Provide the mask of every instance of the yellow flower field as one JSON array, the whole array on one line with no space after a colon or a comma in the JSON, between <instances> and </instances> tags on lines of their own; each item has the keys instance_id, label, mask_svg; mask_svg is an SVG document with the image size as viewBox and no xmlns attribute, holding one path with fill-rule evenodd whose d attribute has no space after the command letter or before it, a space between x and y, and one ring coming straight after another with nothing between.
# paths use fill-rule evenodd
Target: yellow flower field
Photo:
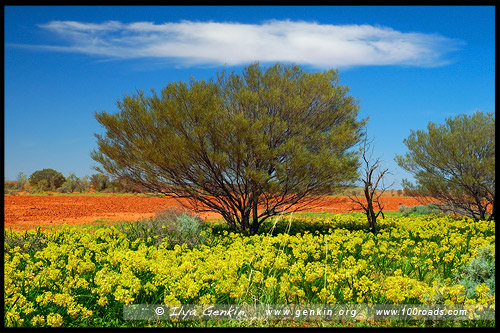
<instances>
[{"instance_id":1,"label":"yellow flower field","mask_svg":"<svg viewBox=\"0 0 500 333\"><path fill-rule=\"evenodd\" d=\"M122 317L123 304L491 304L495 303L495 293L485 284L465 285L462 270L486 247L494 261L495 221L477 221L447 217L388 217L379 220L380 231L375 235L365 230L366 220L361 216L339 215L332 218L312 219L283 219L270 221L265 232L251 236L233 233L223 228L205 227L203 242L193 246L172 244L167 237L160 242L153 237L132 239L130 235L114 226L93 229L69 227L51 231L7 232L6 238L17 239L20 246L4 241L5 325L11 327L59 327L130 326ZM38 240L36 244L22 239Z\"/></svg>"}]
</instances>

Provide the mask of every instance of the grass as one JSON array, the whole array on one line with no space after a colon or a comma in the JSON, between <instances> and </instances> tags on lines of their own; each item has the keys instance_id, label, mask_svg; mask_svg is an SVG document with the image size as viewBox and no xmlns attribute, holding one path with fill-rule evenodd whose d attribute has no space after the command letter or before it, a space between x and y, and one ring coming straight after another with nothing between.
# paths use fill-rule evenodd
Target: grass
<instances>
[{"instance_id":1,"label":"grass","mask_svg":"<svg viewBox=\"0 0 500 333\"><path fill-rule=\"evenodd\" d=\"M297 212L292 215L296 217L309 218L332 218L336 215L340 214L345 215L358 217L356 216L365 216L364 212L343 213L321 212ZM401 213L397 211L390 211L388 212L384 212L384 215L388 217L400 217ZM380 214L379 218L382 219L382 217Z\"/></svg>"},{"instance_id":2,"label":"grass","mask_svg":"<svg viewBox=\"0 0 500 333\"><path fill-rule=\"evenodd\" d=\"M336 215L352 216L355 217L365 216L365 214L361 212L345 213L320 212L294 212L293 215L294 218L315 219L328 219L335 218ZM207 219L206 222L218 226L222 226L224 229L225 222L223 218L214 218L210 219ZM397 211L391 211L387 212L383 212L386 217L400 217L402 216L401 212ZM417 216L417 214L413 213L408 216ZM382 219L381 214L377 220Z\"/></svg>"},{"instance_id":3,"label":"grass","mask_svg":"<svg viewBox=\"0 0 500 333\"><path fill-rule=\"evenodd\" d=\"M96 219L97 220L93 220L92 223L97 223L118 224L122 224L129 223L132 221L126 220L112 220Z\"/></svg>"}]
</instances>

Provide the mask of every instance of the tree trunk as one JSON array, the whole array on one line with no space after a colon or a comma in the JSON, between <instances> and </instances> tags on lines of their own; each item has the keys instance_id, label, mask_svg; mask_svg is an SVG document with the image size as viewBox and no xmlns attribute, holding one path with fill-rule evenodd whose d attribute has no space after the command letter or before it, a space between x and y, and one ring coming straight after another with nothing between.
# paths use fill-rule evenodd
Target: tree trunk
<instances>
[{"instance_id":1,"label":"tree trunk","mask_svg":"<svg viewBox=\"0 0 500 333\"><path fill-rule=\"evenodd\" d=\"M367 201L367 215L369 226L371 232L374 233L376 232L375 227L376 221L376 217L374 212L373 203L373 197L371 196L367 185L365 185L365 197Z\"/></svg>"},{"instance_id":2,"label":"tree trunk","mask_svg":"<svg viewBox=\"0 0 500 333\"><path fill-rule=\"evenodd\" d=\"M370 213L371 216L370 221L370 229L372 233L376 233L376 216L373 211L373 209Z\"/></svg>"},{"instance_id":3,"label":"tree trunk","mask_svg":"<svg viewBox=\"0 0 500 333\"><path fill-rule=\"evenodd\" d=\"M242 213L241 223L240 227L243 232L248 231L250 226L249 221L250 218L249 213Z\"/></svg>"},{"instance_id":4,"label":"tree trunk","mask_svg":"<svg viewBox=\"0 0 500 333\"><path fill-rule=\"evenodd\" d=\"M254 234L256 233L259 227L258 216L257 203L258 203L255 197L254 198L252 205L252 214L253 216L252 221L252 226L251 224L252 230L251 229L252 234Z\"/></svg>"}]
</instances>

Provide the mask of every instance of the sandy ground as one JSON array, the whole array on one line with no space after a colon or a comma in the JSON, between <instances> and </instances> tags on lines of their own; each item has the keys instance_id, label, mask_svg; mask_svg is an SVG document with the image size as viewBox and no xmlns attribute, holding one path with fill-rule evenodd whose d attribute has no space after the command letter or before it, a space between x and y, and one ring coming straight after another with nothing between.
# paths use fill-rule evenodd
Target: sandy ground
<instances>
[{"instance_id":1,"label":"sandy ground","mask_svg":"<svg viewBox=\"0 0 500 333\"><path fill-rule=\"evenodd\" d=\"M93 221L134 221L152 216L158 211L174 206L180 206L179 202L171 198L110 195L102 196L80 195L4 195L4 229L23 230L33 229L39 226L46 227L65 224L74 225L80 224L99 223ZM358 211L348 197L333 196L325 197L319 202L303 211L314 212L326 212L341 213L353 211ZM419 205L419 202L412 198L394 196L387 196L383 198L384 211L397 211L400 205L412 206ZM221 217L215 213L199 213L203 219L212 219Z\"/></svg>"}]
</instances>

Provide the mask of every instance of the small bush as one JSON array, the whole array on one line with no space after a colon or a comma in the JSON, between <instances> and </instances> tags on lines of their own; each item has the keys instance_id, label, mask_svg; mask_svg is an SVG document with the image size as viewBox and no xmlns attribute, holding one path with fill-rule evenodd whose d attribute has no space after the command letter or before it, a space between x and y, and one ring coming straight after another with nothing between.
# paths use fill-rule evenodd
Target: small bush
<instances>
[{"instance_id":1,"label":"small bush","mask_svg":"<svg viewBox=\"0 0 500 333\"><path fill-rule=\"evenodd\" d=\"M492 295L495 294L495 259L494 248L491 246L486 246L479 249L476 257L469 262L470 263L457 271L455 278L461 284L465 286L465 296L472 299L476 293L476 287L484 283L489 289L488 295Z\"/></svg>"},{"instance_id":2,"label":"small bush","mask_svg":"<svg viewBox=\"0 0 500 333\"><path fill-rule=\"evenodd\" d=\"M21 253L34 253L43 249L47 246L48 240L45 234L41 230L39 226L36 231L33 230L29 231L25 231L24 234L17 234L13 232L6 232L4 238L4 242L5 246L12 248L19 246Z\"/></svg>"},{"instance_id":3,"label":"small bush","mask_svg":"<svg viewBox=\"0 0 500 333\"><path fill-rule=\"evenodd\" d=\"M174 208L161 211L155 215L154 219L166 227L169 238L169 242L175 244L181 244L185 243L191 247L204 241L204 238L200 236L203 222L197 215L181 209L179 208Z\"/></svg>"},{"instance_id":4,"label":"small bush","mask_svg":"<svg viewBox=\"0 0 500 333\"><path fill-rule=\"evenodd\" d=\"M399 212L400 212L402 216L407 216L413 212L415 208L403 205L400 205L399 208Z\"/></svg>"},{"instance_id":5,"label":"small bush","mask_svg":"<svg viewBox=\"0 0 500 333\"><path fill-rule=\"evenodd\" d=\"M429 204L425 206L423 205L419 206L415 206L415 212L417 215L421 215L436 214L440 212L436 205L432 204Z\"/></svg>"},{"instance_id":6,"label":"small bush","mask_svg":"<svg viewBox=\"0 0 500 333\"><path fill-rule=\"evenodd\" d=\"M4 194L12 195L16 195L19 191L14 185L6 183L5 185L4 183Z\"/></svg>"},{"instance_id":7,"label":"small bush","mask_svg":"<svg viewBox=\"0 0 500 333\"><path fill-rule=\"evenodd\" d=\"M129 240L133 241L139 238L145 241L147 245L153 245L157 246L166 239L171 247L177 244L186 244L191 247L201 244L206 240L201 234L203 221L198 216L180 208L174 207L160 211L151 218L142 220L122 226L122 230L127 234Z\"/></svg>"},{"instance_id":8,"label":"small bush","mask_svg":"<svg viewBox=\"0 0 500 333\"><path fill-rule=\"evenodd\" d=\"M440 214L441 210L434 204L429 204L427 205L422 205L410 207L404 205L400 205L399 208L399 212L400 212L402 216L409 216L410 214L419 215L420 215Z\"/></svg>"}]
</instances>

